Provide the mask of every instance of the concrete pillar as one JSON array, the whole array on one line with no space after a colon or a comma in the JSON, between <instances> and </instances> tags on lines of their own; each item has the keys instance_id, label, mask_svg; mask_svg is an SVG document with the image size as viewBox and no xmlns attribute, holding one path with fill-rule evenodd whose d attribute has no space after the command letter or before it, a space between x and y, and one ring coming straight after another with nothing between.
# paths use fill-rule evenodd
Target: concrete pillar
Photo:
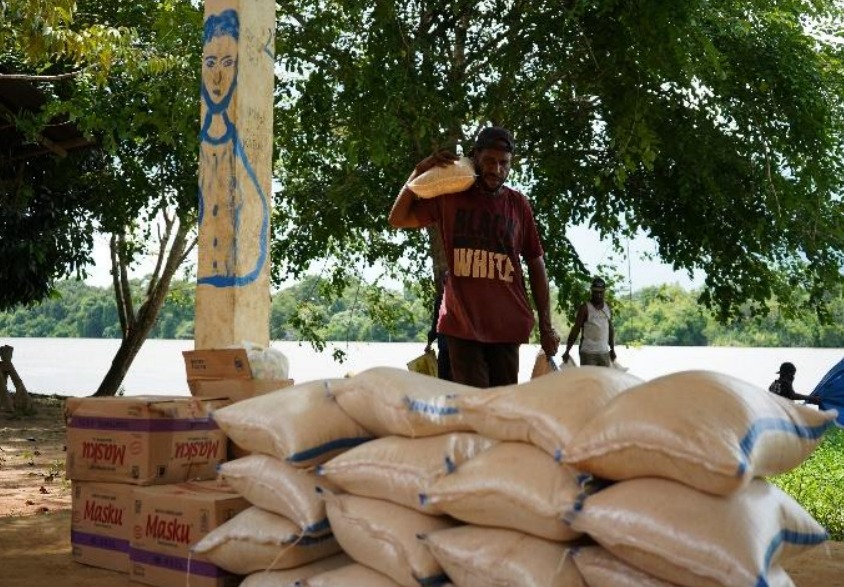
<instances>
[{"instance_id":1,"label":"concrete pillar","mask_svg":"<svg viewBox=\"0 0 844 587\"><path fill-rule=\"evenodd\" d=\"M246 341L269 345L269 252L272 168L275 0L206 0L201 93L201 117L199 175L199 228L195 336L195 349L220 348Z\"/></svg>"}]
</instances>

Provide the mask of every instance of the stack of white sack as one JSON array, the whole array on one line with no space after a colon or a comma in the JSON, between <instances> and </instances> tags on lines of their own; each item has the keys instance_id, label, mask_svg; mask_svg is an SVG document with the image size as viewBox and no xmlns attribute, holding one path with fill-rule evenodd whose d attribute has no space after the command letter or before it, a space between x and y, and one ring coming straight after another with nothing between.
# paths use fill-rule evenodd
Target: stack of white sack
<instances>
[{"instance_id":1,"label":"stack of white sack","mask_svg":"<svg viewBox=\"0 0 844 587\"><path fill-rule=\"evenodd\" d=\"M365 371L331 386L331 392L343 409L377 438L335 457L317 468L317 473L341 491L324 491L326 509L332 530L342 548L356 563L345 568L311 577L300 584L310 586L394 586L445 585L449 582L441 566L417 536L451 527L458 523L419 501L419 494L456 465L489 448L494 442L481 436L459 431L466 428L452 407L456 396L477 391L472 388L397 369L380 367Z\"/></svg>"},{"instance_id":2,"label":"stack of white sack","mask_svg":"<svg viewBox=\"0 0 844 587\"><path fill-rule=\"evenodd\" d=\"M532 587L582 587L584 583L571 560L571 543L580 536L561 519L583 493L587 477L553 459L576 429L618 393L641 382L634 377L606 369L584 368L566 378L554 373L527 383L490 390L480 390L397 369L376 367L330 387L340 406L379 439L363 444L319 466L317 472L346 493L326 495L328 517L339 544L358 564L376 571L401 586L436 585L450 580L457 586L510 584ZM319 582L338 573L313 576L302 585L352 584ZM544 437L547 453L527 442ZM483 413L478 405L493 398L495 408ZM529 400L520 414L509 403Z\"/></svg>"},{"instance_id":3,"label":"stack of white sack","mask_svg":"<svg viewBox=\"0 0 844 587\"><path fill-rule=\"evenodd\" d=\"M298 469L309 480L295 491L279 481L288 503L272 512L296 525L302 536L318 535L325 527L321 505L337 543L349 559L333 559L339 567L325 571L304 563L282 576L276 560L262 560L260 570L247 577L246 587L311 586L439 586L476 587L507 584L529 587L734 587L787 587L793 584L780 565L783 557L825 540L825 531L789 497L757 478L796 468L815 448L835 415L798 406L744 382L711 372L684 372L647 382L615 369L583 367L548 374L523 384L481 390L397 369L378 367L346 379L311 382L223 408L214 416L221 428L242 447ZM269 512L274 507L253 492L249 502ZM222 467L231 484L239 465L236 461ZM283 560L288 552L283 541L274 544L276 557ZM302 470L316 465L316 476ZM324 501L314 500L317 485Z\"/></svg>"},{"instance_id":4,"label":"stack of white sack","mask_svg":"<svg viewBox=\"0 0 844 587\"><path fill-rule=\"evenodd\" d=\"M688 371L668 375L634 387L615 398L581 428L570 441L562 460L580 471L618 482L581 500L565 515L572 528L591 536L600 546L580 550L573 558L590 587L636 584L700 587L789 587L794 584L781 565L782 561L826 540L826 531L790 497L761 478L796 468L808 457L834 422L835 411L823 412L795 404L739 379L709 371ZM631 567L648 579L649 583L625 583L620 577L631 576Z\"/></svg>"},{"instance_id":5,"label":"stack of white sack","mask_svg":"<svg viewBox=\"0 0 844 587\"><path fill-rule=\"evenodd\" d=\"M221 464L220 471L222 478L253 505L211 532L193 547L193 552L202 554L222 568L239 575L248 575L242 584L248 587L263 587L292 585L312 575L347 565L352 561L343 554L329 527L324 502L317 492L318 479L313 472L313 467L350 448L369 440L372 436L342 411L327 390L334 380L324 380L305 383L238 402L215 411L212 417L229 438L250 455Z\"/></svg>"}]
</instances>

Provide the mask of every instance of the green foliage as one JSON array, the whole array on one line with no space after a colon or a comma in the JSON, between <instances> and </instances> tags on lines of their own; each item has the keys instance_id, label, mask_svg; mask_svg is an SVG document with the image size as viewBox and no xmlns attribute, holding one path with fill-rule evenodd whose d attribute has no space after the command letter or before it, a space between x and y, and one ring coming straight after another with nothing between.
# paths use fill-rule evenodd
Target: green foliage
<instances>
[{"instance_id":1,"label":"green foliage","mask_svg":"<svg viewBox=\"0 0 844 587\"><path fill-rule=\"evenodd\" d=\"M0 19L0 71L24 75L47 74L47 81L40 80L37 85L47 102L35 115L18 115L14 124L36 139L39 131L54 120L69 120L97 145L92 151L62 160L47 156L18 161L0 158L0 228L5 236L0 243L0 281L11 284L0 291L0 309L44 299L56 281L65 277L83 277L90 258L94 232L98 230L127 236L123 260L128 264L157 243L154 220L162 210L173 210L183 223L193 224L196 208L199 64L202 8L188 1L167 1L148 4L116 0L26 2L13 0L0 4L0 10L7 19Z\"/></svg>"},{"instance_id":2,"label":"green foliage","mask_svg":"<svg viewBox=\"0 0 844 587\"><path fill-rule=\"evenodd\" d=\"M74 153L63 159L41 158L20 167L17 171L16 183L7 189L7 184L0 181L0 280L0 309L44 299L50 292L53 280L69 275L84 276L86 266L90 264L96 213L91 204L91 182L107 164L99 152Z\"/></svg>"},{"instance_id":3,"label":"green foliage","mask_svg":"<svg viewBox=\"0 0 844 587\"><path fill-rule=\"evenodd\" d=\"M611 297L617 343L626 345L673 346L844 347L844 319L823 326L812 311L783 316L776 301L768 302L772 312L765 316L757 316L748 311L746 317L724 325L695 303L700 292L685 291L675 284L644 288L629 298ZM339 296L331 281L308 275L303 281L277 292L272 299L270 321L270 339L308 341L321 351L329 341L424 342L430 325L433 293L427 280L399 291L386 289L354 279L347 284ZM55 295L39 303L0 313L0 336L23 337L65 337L120 338L121 332L110 288L93 287L78 281L60 281ZM151 338L193 339L195 286L191 281L174 281L151 333ZM844 315L844 297L837 295L829 300L835 316ZM136 303L140 302L147 280L133 280L131 285ZM553 317L555 325L565 337L571 319L558 314Z\"/></svg>"},{"instance_id":4,"label":"green foliage","mask_svg":"<svg viewBox=\"0 0 844 587\"><path fill-rule=\"evenodd\" d=\"M30 0L4 0L0 5L0 54L14 54L40 72L50 69L51 61L60 61L75 69L83 68L89 78L102 82L114 61L121 59L129 60L133 54L132 44L133 38L132 31L125 26L111 26L106 22L92 22L83 27L75 26L77 22L77 0L54 0L34 2ZM83 2L83 9L87 7Z\"/></svg>"},{"instance_id":5,"label":"green foliage","mask_svg":"<svg viewBox=\"0 0 844 587\"><path fill-rule=\"evenodd\" d=\"M828 531L832 540L840 541L844 540L844 493L841 488L844 487L844 429L837 428L827 433L819 446L801 466L789 472L772 477L770 481L790 495Z\"/></svg>"},{"instance_id":6,"label":"green foliage","mask_svg":"<svg viewBox=\"0 0 844 587\"><path fill-rule=\"evenodd\" d=\"M319 350L325 349L327 341L362 341L395 342L424 341L431 320L430 305L413 290L399 293L354 280L347 285L339 296L331 282L310 276L298 284L281 291L274 296L271 311L271 338L275 340L308 340Z\"/></svg>"},{"instance_id":7,"label":"green foliage","mask_svg":"<svg viewBox=\"0 0 844 587\"><path fill-rule=\"evenodd\" d=\"M619 343L632 345L781 347L844 347L844 322L824 323L819 317L816 309L807 309L797 312L787 311L778 300L766 300L767 313L758 313L753 302L746 302L738 307L738 316L726 323L722 323L697 302L701 292L687 292L675 284L644 288L629 298L618 298L609 300L613 308L616 339ZM839 286L827 293L827 310L836 318L844 316L844 299ZM808 294L796 289L790 294L795 298L809 298Z\"/></svg>"},{"instance_id":8,"label":"green foliage","mask_svg":"<svg viewBox=\"0 0 844 587\"><path fill-rule=\"evenodd\" d=\"M682 271L702 270L708 277L698 300L740 330L771 310L788 326L790 340L837 341L840 307L827 290L839 281L844 249L841 160L843 44L838 42L841 4L786 0L774 3L618 1L482 4L439 0L423 3L291 0L279 4L275 43L279 72L274 133L278 153L272 251L275 282L305 276L315 261L332 260L325 277L332 304L357 291L330 330L330 336L387 336L407 330L409 300L382 289L357 288L355 279L365 267L378 266L409 288L428 276L428 243L425 231L394 232L385 225L391 201L414 164L437 147L469 147L476 128L490 122L510 126L519 141L513 179L531 198L548 253L545 264L567 314L581 299L579 292L589 273L565 233L570 224L588 224L617 244L640 230L655 240L660 257ZM109 0L48 1L6 0L0 3L0 70L71 76L43 87L48 105L35 119L17 121L32 134L56 115L74 121L101 145L103 155L89 171L77 196L37 175L60 176L54 168L24 169L13 190L3 184L4 223L23 226L46 194L55 192L48 219L27 231L54 238L24 239L23 250L3 249L2 282L17 284L0 306L44 297L55 280L85 269L93 228L132 235L125 251L136 255L152 240L153 215L169 205L184 222L192 222L195 209L202 5L188 0L143 3ZM659 307L667 321L657 329L631 324L630 339L679 344L715 342L721 334L684 298L678 308ZM273 319L275 327L322 344L335 313L309 300ZM768 344L780 330L775 321L757 329L749 344ZM808 307L817 317L796 326ZM191 330L182 323L169 329L184 336ZM387 328L368 330L368 320Z\"/></svg>"},{"instance_id":9,"label":"green foliage","mask_svg":"<svg viewBox=\"0 0 844 587\"><path fill-rule=\"evenodd\" d=\"M628 235L641 231L655 240L660 257L682 271L702 270L708 277L700 299L724 321L739 317L750 300L764 313L766 301L775 298L786 309L825 306L824 287L839 281L844 249L841 194L842 90L841 44L836 42L841 3L693 1L527 3L371 2L360 0L338 3L292 0L281 5L276 47L283 68L276 120L281 191L276 199L275 277L300 276L315 260L330 257L346 268L380 259L392 270L423 272L428 257L424 231L392 233L385 221L391 201L415 163L438 147L468 146L476 128L489 122L510 126L519 141L514 177L531 198L548 251L546 263L561 300L570 305L588 272L565 234L569 224L589 224L618 245ZM795 286L809 295L803 299L790 295Z\"/></svg>"}]
</instances>

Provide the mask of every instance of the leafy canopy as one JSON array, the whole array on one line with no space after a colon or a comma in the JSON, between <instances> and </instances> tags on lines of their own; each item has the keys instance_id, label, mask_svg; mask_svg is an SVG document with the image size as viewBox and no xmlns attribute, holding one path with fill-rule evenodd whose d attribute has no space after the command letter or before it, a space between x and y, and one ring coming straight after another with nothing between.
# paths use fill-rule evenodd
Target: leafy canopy
<instances>
[{"instance_id":1,"label":"leafy canopy","mask_svg":"<svg viewBox=\"0 0 844 587\"><path fill-rule=\"evenodd\" d=\"M61 159L50 155L24 160L0 157L0 260L0 274L7 285L0 293L0 309L39 300L50 294L55 280L68 276L82 277L90 263L94 232L127 233L120 256L129 263L155 243L154 220L163 210L175 211L183 223L192 224L195 215L198 138L198 104L202 11L196 3L174 0L146 4L123 0L43 1L9 0L0 4L0 84L4 75L26 76L45 98L45 106L36 114L16 113L15 124L37 141L39 131L56 120L70 121L97 145L93 150Z\"/></svg>"},{"instance_id":2,"label":"leafy canopy","mask_svg":"<svg viewBox=\"0 0 844 587\"><path fill-rule=\"evenodd\" d=\"M401 276L407 266L420 272L427 255L425 232L395 234L386 228L386 213L412 166L435 148L461 146L468 149L475 130L490 122L510 127L518 141L518 159L513 179L531 199L546 246L546 264L563 302L576 303L589 272L566 236L567 225L587 223L620 246L626 236L641 230L655 240L660 257L681 271L703 270L707 276L701 299L725 320L753 301L760 312L774 294L782 304L823 306L826 286L840 280L844 211L841 204L842 84L841 49L834 36L842 19L838 3L810 2L616 0L547 2L343 1L290 0L280 4L277 50L283 67L276 121L280 181L274 249L276 276L297 275L325 256L338 259L334 274L338 282L378 260ZM796 285L810 292L808 299L789 294Z\"/></svg>"}]
</instances>

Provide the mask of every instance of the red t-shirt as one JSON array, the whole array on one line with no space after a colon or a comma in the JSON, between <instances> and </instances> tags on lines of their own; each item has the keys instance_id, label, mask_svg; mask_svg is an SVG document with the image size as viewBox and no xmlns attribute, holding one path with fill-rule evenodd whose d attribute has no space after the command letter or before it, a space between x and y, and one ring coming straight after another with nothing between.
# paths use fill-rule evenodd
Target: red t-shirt
<instances>
[{"instance_id":1,"label":"red t-shirt","mask_svg":"<svg viewBox=\"0 0 844 587\"><path fill-rule=\"evenodd\" d=\"M533 311L528 300L520 259L532 260L544 255L530 205L524 195L506 186L495 196L490 196L472 186L468 191L415 202L414 211L422 225L438 224L442 235L449 269L438 325L439 332L460 338L488 343L527 343L535 321Z\"/></svg>"}]
</instances>

